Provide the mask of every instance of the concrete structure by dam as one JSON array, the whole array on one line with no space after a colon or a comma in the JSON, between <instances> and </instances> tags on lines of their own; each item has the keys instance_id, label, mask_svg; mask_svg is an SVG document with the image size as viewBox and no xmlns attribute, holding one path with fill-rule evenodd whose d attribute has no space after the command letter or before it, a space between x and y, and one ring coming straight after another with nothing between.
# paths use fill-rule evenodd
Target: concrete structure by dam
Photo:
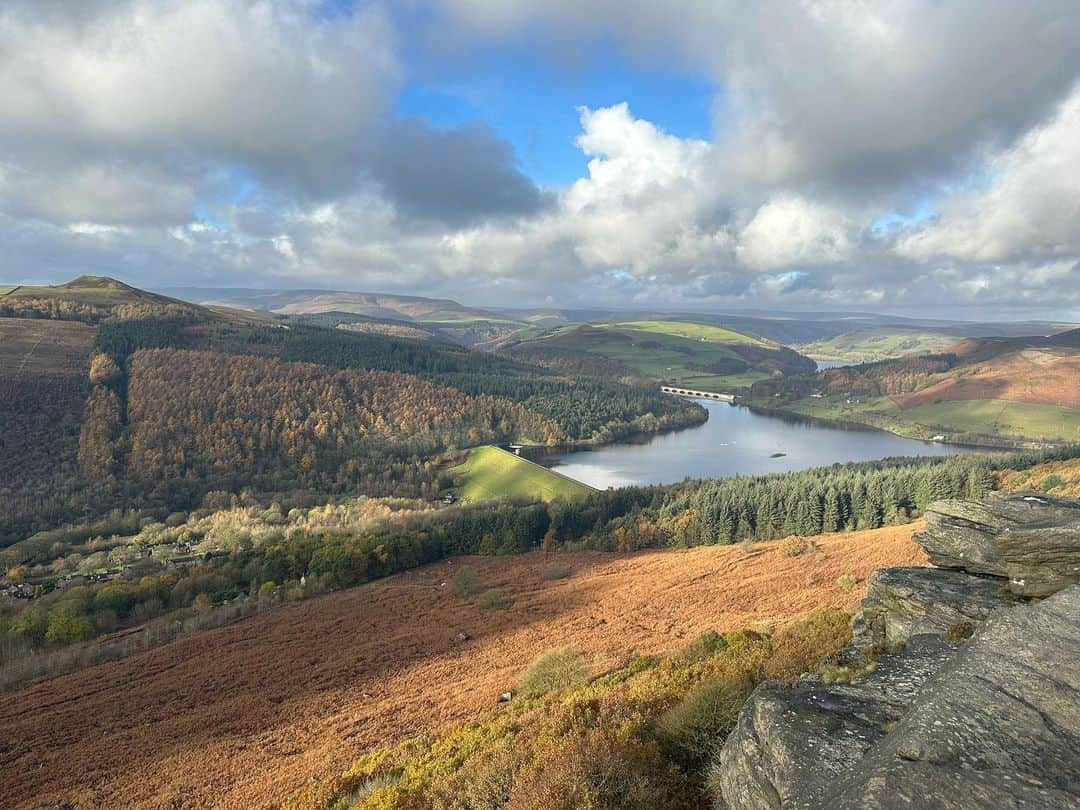
<instances>
[{"instance_id":1,"label":"concrete structure by dam","mask_svg":"<svg viewBox=\"0 0 1080 810\"><path fill-rule=\"evenodd\" d=\"M662 392L685 397L710 399L732 403L735 401L735 396L731 394L694 390L674 386L662 385L661 388Z\"/></svg>"}]
</instances>

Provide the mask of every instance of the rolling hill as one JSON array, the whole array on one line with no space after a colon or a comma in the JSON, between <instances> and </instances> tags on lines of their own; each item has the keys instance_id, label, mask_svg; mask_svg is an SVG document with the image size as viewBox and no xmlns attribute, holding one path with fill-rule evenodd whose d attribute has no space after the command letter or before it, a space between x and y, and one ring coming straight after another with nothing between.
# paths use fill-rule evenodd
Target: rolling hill
<instances>
[{"instance_id":1,"label":"rolling hill","mask_svg":"<svg viewBox=\"0 0 1080 810\"><path fill-rule=\"evenodd\" d=\"M0 547L58 523L134 506L172 510L189 508L210 491L255 489L285 492L315 487L324 492L359 491L374 495L431 496L442 488L440 453L504 441L592 443L704 421L703 409L645 386L575 376L459 346L420 322L375 318L354 313L271 316L265 312L183 302L105 278L83 277L62 286L12 289L0 301ZM417 303L417 317L448 313Z\"/></svg>"},{"instance_id":2,"label":"rolling hill","mask_svg":"<svg viewBox=\"0 0 1080 810\"><path fill-rule=\"evenodd\" d=\"M668 382L709 391L726 391L747 387L754 382L775 375L814 371L814 363L790 349L759 337L714 324L680 320L638 320L608 322L548 329L506 342L499 351L511 357L557 368L578 369L587 373L605 372L613 376L634 376L657 382Z\"/></svg>"},{"instance_id":3,"label":"rolling hill","mask_svg":"<svg viewBox=\"0 0 1080 810\"><path fill-rule=\"evenodd\" d=\"M510 316L464 305L452 300L376 293L324 290L296 290L274 291L238 288L222 289L193 287L168 289L169 294L208 306L217 305L254 310L260 310L283 316L321 315L323 325L337 326L327 321L340 314L340 323L353 325L365 322L349 316L362 316L367 322L376 323L406 322L432 334L467 346L482 345L499 340L526 326L525 322Z\"/></svg>"},{"instance_id":4,"label":"rolling hill","mask_svg":"<svg viewBox=\"0 0 1080 810\"><path fill-rule=\"evenodd\" d=\"M171 644L0 695L0 716L9 738L22 742L0 750L0 784L12 808L35 808L64 801L89 806L220 808L276 805L312 779L330 780L365 752L495 715L499 693L512 688L521 670L539 653L562 644L580 645L600 672L619 665L628 650L663 652L678 649L706 630L770 629L821 605L848 606L861 594L836 584L845 575L864 583L873 569L889 564L920 564L924 558L907 526L819 538L820 555L786 558L773 542L749 555L737 546L696 548L683 552L652 550L625 557L585 551L556 555L568 576L551 582L543 577L550 559L541 554L462 558L439 562L382 581L263 612L241 622L177 640ZM467 564L482 582L506 594L507 608L488 611L440 586Z\"/></svg>"},{"instance_id":5,"label":"rolling hill","mask_svg":"<svg viewBox=\"0 0 1080 810\"><path fill-rule=\"evenodd\" d=\"M815 375L763 382L752 387L751 401L762 406L781 408L808 415L864 423L925 438L936 435L963 442L1080 441L1080 329L1050 336L971 338L954 343L941 353L822 371Z\"/></svg>"},{"instance_id":6,"label":"rolling hill","mask_svg":"<svg viewBox=\"0 0 1080 810\"><path fill-rule=\"evenodd\" d=\"M486 446L472 449L464 463L449 470L455 476L455 486L460 497L465 503L495 498L514 498L571 501L585 496L594 490L590 487L497 447Z\"/></svg>"}]
</instances>

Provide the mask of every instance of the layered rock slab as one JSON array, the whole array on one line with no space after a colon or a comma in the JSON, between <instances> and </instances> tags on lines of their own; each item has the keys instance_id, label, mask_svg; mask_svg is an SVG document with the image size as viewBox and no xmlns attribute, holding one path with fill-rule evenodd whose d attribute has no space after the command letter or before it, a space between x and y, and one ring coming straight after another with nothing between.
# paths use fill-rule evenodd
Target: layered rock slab
<instances>
[{"instance_id":1,"label":"layered rock slab","mask_svg":"<svg viewBox=\"0 0 1080 810\"><path fill-rule=\"evenodd\" d=\"M1080 808L1080 586L1074 586L1031 608L1015 607L996 614L924 687L907 715L814 805L839 809L935 807L940 808Z\"/></svg>"},{"instance_id":2,"label":"layered rock slab","mask_svg":"<svg viewBox=\"0 0 1080 810\"><path fill-rule=\"evenodd\" d=\"M902 644L913 636L924 634L946 635L966 621L972 629L988 618L992 612L1008 603L1002 596L1006 581L1000 578L976 577L960 572L944 569L909 567L876 570L869 579L867 597L863 600L861 614L857 617L853 643L860 648L877 644L891 646Z\"/></svg>"},{"instance_id":3,"label":"layered rock slab","mask_svg":"<svg viewBox=\"0 0 1080 810\"><path fill-rule=\"evenodd\" d=\"M1080 586L1070 584L1080 580L1080 501L1024 493L994 496L975 502L943 501L928 508L927 530L916 537L937 564L953 569L883 569L873 575L852 642L841 655L849 663L888 649L869 676L850 684L826 684L808 677L792 688L765 683L752 695L715 763L711 782L719 791L717 807L757 808L1076 808L1080 810ZM1030 605L1024 597L1055 595ZM973 640L960 646L958 639L974 630Z\"/></svg>"},{"instance_id":4,"label":"layered rock slab","mask_svg":"<svg viewBox=\"0 0 1080 810\"><path fill-rule=\"evenodd\" d=\"M936 566L1007 578L1009 588L1016 596L1043 597L1080 581L1080 501L1037 493L995 494L976 501L946 500L933 503L926 510L926 529L915 537Z\"/></svg>"},{"instance_id":5,"label":"layered rock slab","mask_svg":"<svg viewBox=\"0 0 1080 810\"><path fill-rule=\"evenodd\" d=\"M714 766L713 784L720 786L726 808L737 810L822 807L823 795L902 718L926 681L956 652L956 646L937 636L914 636L902 655L888 656L859 684L826 684L817 679L804 679L792 688L766 683L759 687L741 711L736 727Z\"/></svg>"}]
</instances>

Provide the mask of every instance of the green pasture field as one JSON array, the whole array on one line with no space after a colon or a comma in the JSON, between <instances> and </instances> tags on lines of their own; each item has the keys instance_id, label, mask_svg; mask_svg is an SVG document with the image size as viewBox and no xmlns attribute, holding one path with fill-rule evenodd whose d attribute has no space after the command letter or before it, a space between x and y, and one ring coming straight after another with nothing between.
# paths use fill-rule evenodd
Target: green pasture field
<instances>
[{"instance_id":1,"label":"green pasture field","mask_svg":"<svg viewBox=\"0 0 1080 810\"><path fill-rule=\"evenodd\" d=\"M528 461L500 448L492 446L472 448L466 461L450 471L462 482L458 488L458 496L462 501L471 502L504 497L521 497L547 501L560 500L569 501L584 497L593 491L591 487Z\"/></svg>"}]
</instances>

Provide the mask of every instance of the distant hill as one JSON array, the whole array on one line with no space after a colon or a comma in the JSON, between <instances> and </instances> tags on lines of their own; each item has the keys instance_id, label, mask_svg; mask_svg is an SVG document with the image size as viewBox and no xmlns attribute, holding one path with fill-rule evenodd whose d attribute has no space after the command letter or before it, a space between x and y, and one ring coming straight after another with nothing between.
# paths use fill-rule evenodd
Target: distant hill
<instances>
[{"instance_id":1,"label":"distant hill","mask_svg":"<svg viewBox=\"0 0 1080 810\"><path fill-rule=\"evenodd\" d=\"M0 547L62 522L134 506L172 511L193 506L210 491L317 491L430 496L443 486L442 453L519 439L546 443L611 441L624 436L701 423L707 414L697 404L662 394L656 387L562 373L457 345L446 334L448 326L480 334L488 321L432 324L341 312L289 315L186 302L107 278L82 277L64 285L7 289L0 298L0 495ZM415 315L432 316L458 304L412 300Z\"/></svg>"},{"instance_id":2,"label":"distant hill","mask_svg":"<svg viewBox=\"0 0 1080 810\"><path fill-rule=\"evenodd\" d=\"M401 321L430 327L432 334L468 346L480 346L502 339L528 324L508 315L463 305L453 300L378 293L325 290L286 290L274 291L240 288L191 288L166 289L170 295L208 306L213 305L264 311L280 315L292 316L337 313L363 316L378 322ZM343 317L341 323L359 323ZM364 331L375 331L371 328L352 327Z\"/></svg>"},{"instance_id":3,"label":"distant hill","mask_svg":"<svg viewBox=\"0 0 1080 810\"><path fill-rule=\"evenodd\" d=\"M499 349L510 357L564 370L613 376L635 376L657 382L667 382L709 391L728 391L747 387L755 381L777 374L809 373L815 369L815 363L796 352L769 340L724 326L692 321L658 320L633 320L555 327L514 336Z\"/></svg>"},{"instance_id":4,"label":"distant hill","mask_svg":"<svg viewBox=\"0 0 1080 810\"><path fill-rule=\"evenodd\" d=\"M926 438L941 435L953 441L1080 441L1080 329L1048 336L970 338L953 343L937 353L824 370L817 374L759 382L751 388L751 400L758 404L843 421L864 422L898 432Z\"/></svg>"},{"instance_id":5,"label":"distant hill","mask_svg":"<svg viewBox=\"0 0 1080 810\"><path fill-rule=\"evenodd\" d=\"M214 303L291 315L333 312L347 312L371 317L424 322L474 320L517 321L516 319L478 308L469 307L452 300L365 292L324 290L263 290L240 288L193 288L171 288L165 291L172 296L197 303L209 304Z\"/></svg>"}]
</instances>

